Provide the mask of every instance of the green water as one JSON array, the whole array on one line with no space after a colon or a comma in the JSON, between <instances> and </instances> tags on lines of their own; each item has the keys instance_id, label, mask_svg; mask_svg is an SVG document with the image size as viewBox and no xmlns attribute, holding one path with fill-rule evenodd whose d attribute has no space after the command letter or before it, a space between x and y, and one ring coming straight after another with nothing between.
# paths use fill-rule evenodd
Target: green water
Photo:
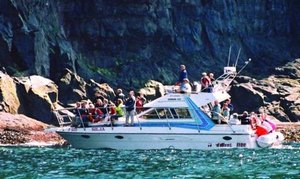
<instances>
[{"instance_id":1,"label":"green water","mask_svg":"<svg viewBox=\"0 0 300 179\"><path fill-rule=\"evenodd\" d=\"M128 151L106 150L80 150L67 147L63 148L52 148L0 147L0 178L203 178L270 178L300 178L300 143L287 144L281 149L239 149L217 150L204 151L202 150L144 150Z\"/></svg>"}]
</instances>

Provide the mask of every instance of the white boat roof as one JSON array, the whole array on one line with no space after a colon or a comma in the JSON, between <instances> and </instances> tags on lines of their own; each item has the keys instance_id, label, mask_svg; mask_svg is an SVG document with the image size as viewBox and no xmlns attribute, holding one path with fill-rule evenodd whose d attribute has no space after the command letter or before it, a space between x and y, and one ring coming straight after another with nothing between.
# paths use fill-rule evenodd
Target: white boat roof
<instances>
[{"instance_id":1,"label":"white boat roof","mask_svg":"<svg viewBox=\"0 0 300 179\"><path fill-rule=\"evenodd\" d=\"M227 92L223 91L217 91L219 92L210 93L202 92L195 94L188 94L174 93L170 93L155 100L145 104L144 107L151 108L177 108L188 107L188 105L186 102L185 97L190 97L195 104L199 107L206 105L215 101L219 101L220 102L230 98L230 96Z\"/></svg>"}]
</instances>

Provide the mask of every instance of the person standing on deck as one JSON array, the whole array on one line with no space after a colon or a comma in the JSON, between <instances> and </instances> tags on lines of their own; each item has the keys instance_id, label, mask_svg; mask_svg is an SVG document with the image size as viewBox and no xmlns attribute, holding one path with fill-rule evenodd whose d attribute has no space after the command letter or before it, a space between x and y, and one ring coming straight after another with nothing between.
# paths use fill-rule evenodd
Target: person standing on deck
<instances>
[{"instance_id":1,"label":"person standing on deck","mask_svg":"<svg viewBox=\"0 0 300 179\"><path fill-rule=\"evenodd\" d=\"M176 82L175 86L180 86L181 89L184 84L184 80L182 79L188 78L188 77L185 65L180 65L180 69L178 81Z\"/></svg>"},{"instance_id":2,"label":"person standing on deck","mask_svg":"<svg viewBox=\"0 0 300 179\"><path fill-rule=\"evenodd\" d=\"M214 89L214 84L215 80L214 75L211 71L208 75L208 76L210 80L209 88L209 92L213 92L214 91L213 87Z\"/></svg>"},{"instance_id":3,"label":"person standing on deck","mask_svg":"<svg viewBox=\"0 0 300 179\"><path fill-rule=\"evenodd\" d=\"M211 82L209 77L208 77L206 72L204 72L203 71L202 76L200 80L201 84L201 91L204 92L210 92L209 85L210 87Z\"/></svg>"},{"instance_id":4,"label":"person standing on deck","mask_svg":"<svg viewBox=\"0 0 300 179\"><path fill-rule=\"evenodd\" d=\"M133 126L134 124L135 107L136 100L134 95L134 91L131 90L129 93L129 97L130 98L126 99L125 103L126 113L126 117L125 126L128 126L129 124L129 117L131 118L131 122L130 125Z\"/></svg>"},{"instance_id":5,"label":"person standing on deck","mask_svg":"<svg viewBox=\"0 0 300 179\"><path fill-rule=\"evenodd\" d=\"M144 95L142 91L140 91L136 99L136 110L138 114L142 112L143 110L143 106L146 102L146 97L145 99Z\"/></svg>"},{"instance_id":6,"label":"person standing on deck","mask_svg":"<svg viewBox=\"0 0 300 179\"><path fill-rule=\"evenodd\" d=\"M186 71L186 66L182 64L181 66L180 64L180 71L179 78L177 84L178 85L182 84L183 83L185 78L188 78L187 69Z\"/></svg>"}]
</instances>

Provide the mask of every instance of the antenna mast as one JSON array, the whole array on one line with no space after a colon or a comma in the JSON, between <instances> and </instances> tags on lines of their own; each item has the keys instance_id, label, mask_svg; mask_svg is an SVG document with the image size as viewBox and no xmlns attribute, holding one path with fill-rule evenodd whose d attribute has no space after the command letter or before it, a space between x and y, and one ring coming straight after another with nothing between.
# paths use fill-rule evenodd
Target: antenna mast
<instances>
[{"instance_id":1,"label":"antenna mast","mask_svg":"<svg viewBox=\"0 0 300 179\"><path fill-rule=\"evenodd\" d=\"M232 46L230 45L228 57L227 66L229 66L230 58L231 54L231 50Z\"/></svg>"},{"instance_id":2,"label":"antenna mast","mask_svg":"<svg viewBox=\"0 0 300 179\"><path fill-rule=\"evenodd\" d=\"M241 50L241 48L239 48L238 55L236 59L235 66L236 67L238 62Z\"/></svg>"}]
</instances>

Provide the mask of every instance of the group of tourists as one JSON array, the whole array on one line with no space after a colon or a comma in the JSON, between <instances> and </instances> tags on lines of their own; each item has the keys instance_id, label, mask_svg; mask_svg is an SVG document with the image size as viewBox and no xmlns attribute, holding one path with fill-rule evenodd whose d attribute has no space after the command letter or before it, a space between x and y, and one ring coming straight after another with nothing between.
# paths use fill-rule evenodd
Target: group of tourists
<instances>
[{"instance_id":1,"label":"group of tourists","mask_svg":"<svg viewBox=\"0 0 300 179\"><path fill-rule=\"evenodd\" d=\"M116 120L120 117L125 116L125 126L134 126L134 119L136 114L141 112L144 104L146 103L146 99L141 91L136 97L133 90L129 91L127 98L121 89L116 89L116 96L114 101L110 101L102 96L99 91L96 92L93 101L87 100L80 102L76 103L76 111L80 117L81 121L94 123L101 122L107 123L114 126ZM237 113L233 113L234 108L231 102L231 99L228 99L221 103L220 105L219 101L214 101L215 104L207 105L201 109L208 114L211 118L215 124L230 124L234 125L239 124L251 125L252 129L256 130L258 126L258 128L266 121L266 117L264 113L259 116L252 111L249 116L248 111L244 111L242 115L238 115ZM192 90L185 65L180 65L179 81L175 84L181 86L177 92L184 93L191 93ZM205 92L213 92L213 82L215 81L213 72L208 74L204 72L200 80L201 87L200 91Z\"/></svg>"},{"instance_id":2,"label":"group of tourists","mask_svg":"<svg viewBox=\"0 0 300 179\"><path fill-rule=\"evenodd\" d=\"M233 111L233 105L231 103L231 99L226 99L221 107L220 103L217 101L215 101L211 111L211 117L213 121L217 124L223 124L228 123L229 118L230 120L230 115Z\"/></svg>"},{"instance_id":3,"label":"group of tourists","mask_svg":"<svg viewBox=\"0 0 300 179\"><path fill-rule=\"evenodd\" d=\"M215 81L214 74L210 72L210 73L203 72L202 75L202 77L200 79L200 87L198 87L199 83L195 82L194 84L196 93L197 92L213 92L213 82ZM192 92L192 88L189 78L188 80L188 75L187 70L185 65L180 65L180 69L179 78L176 84L180 86L179 90L177 90L177 92L184 93L190 93Z\"/></svg>"},{"instance_id":4,"label":"group of tourists","mask_svg":"<svg viewBox=\"0 0 300 179\"><path fill-rule=\"evenodd\" d=\"M81 121L83 121L84 125L89 122L92 123L96 123L100 122L106 124L115 125L115 121L117 121L119 117L123 117L125 114L126 118L125 126L134 126L134 115L142 111L143 105L145 104L146 100L143 93L139 93L139 94L136 98L133 90L129 91L127 98L121 89L116 89L116 97L114 101L110 101L102 96L99 91L95 91L95 95L93 100L85 100L76 103L76 106L74 111L79 119L78 124L81 125ZM130 117L130 123L128 122Z\"/></svg>"},{"instance_id":5,"label":"group of tourists","mask_svg":"<svg viewBox=\"0 0 300 179\"><path fill-rule=\"evenodd\" d=\"M239 125L237 124L246 125L250 125L253 130L256 130L256 132L259 136L262 135L269 133L275 130L276 126L271 120L267 119L267 115L264 111L260 111L260 114L254 113L256 112L251 112L250 114L246 111L244 111L240 116L236 113L232 113L233 111L233 106L230 99L228 99L223 102L222 108L218 101L215 101L213 107L211 111L211 117L214 123L219 124L224 124Z\"/></svg>"}]
</instances>

